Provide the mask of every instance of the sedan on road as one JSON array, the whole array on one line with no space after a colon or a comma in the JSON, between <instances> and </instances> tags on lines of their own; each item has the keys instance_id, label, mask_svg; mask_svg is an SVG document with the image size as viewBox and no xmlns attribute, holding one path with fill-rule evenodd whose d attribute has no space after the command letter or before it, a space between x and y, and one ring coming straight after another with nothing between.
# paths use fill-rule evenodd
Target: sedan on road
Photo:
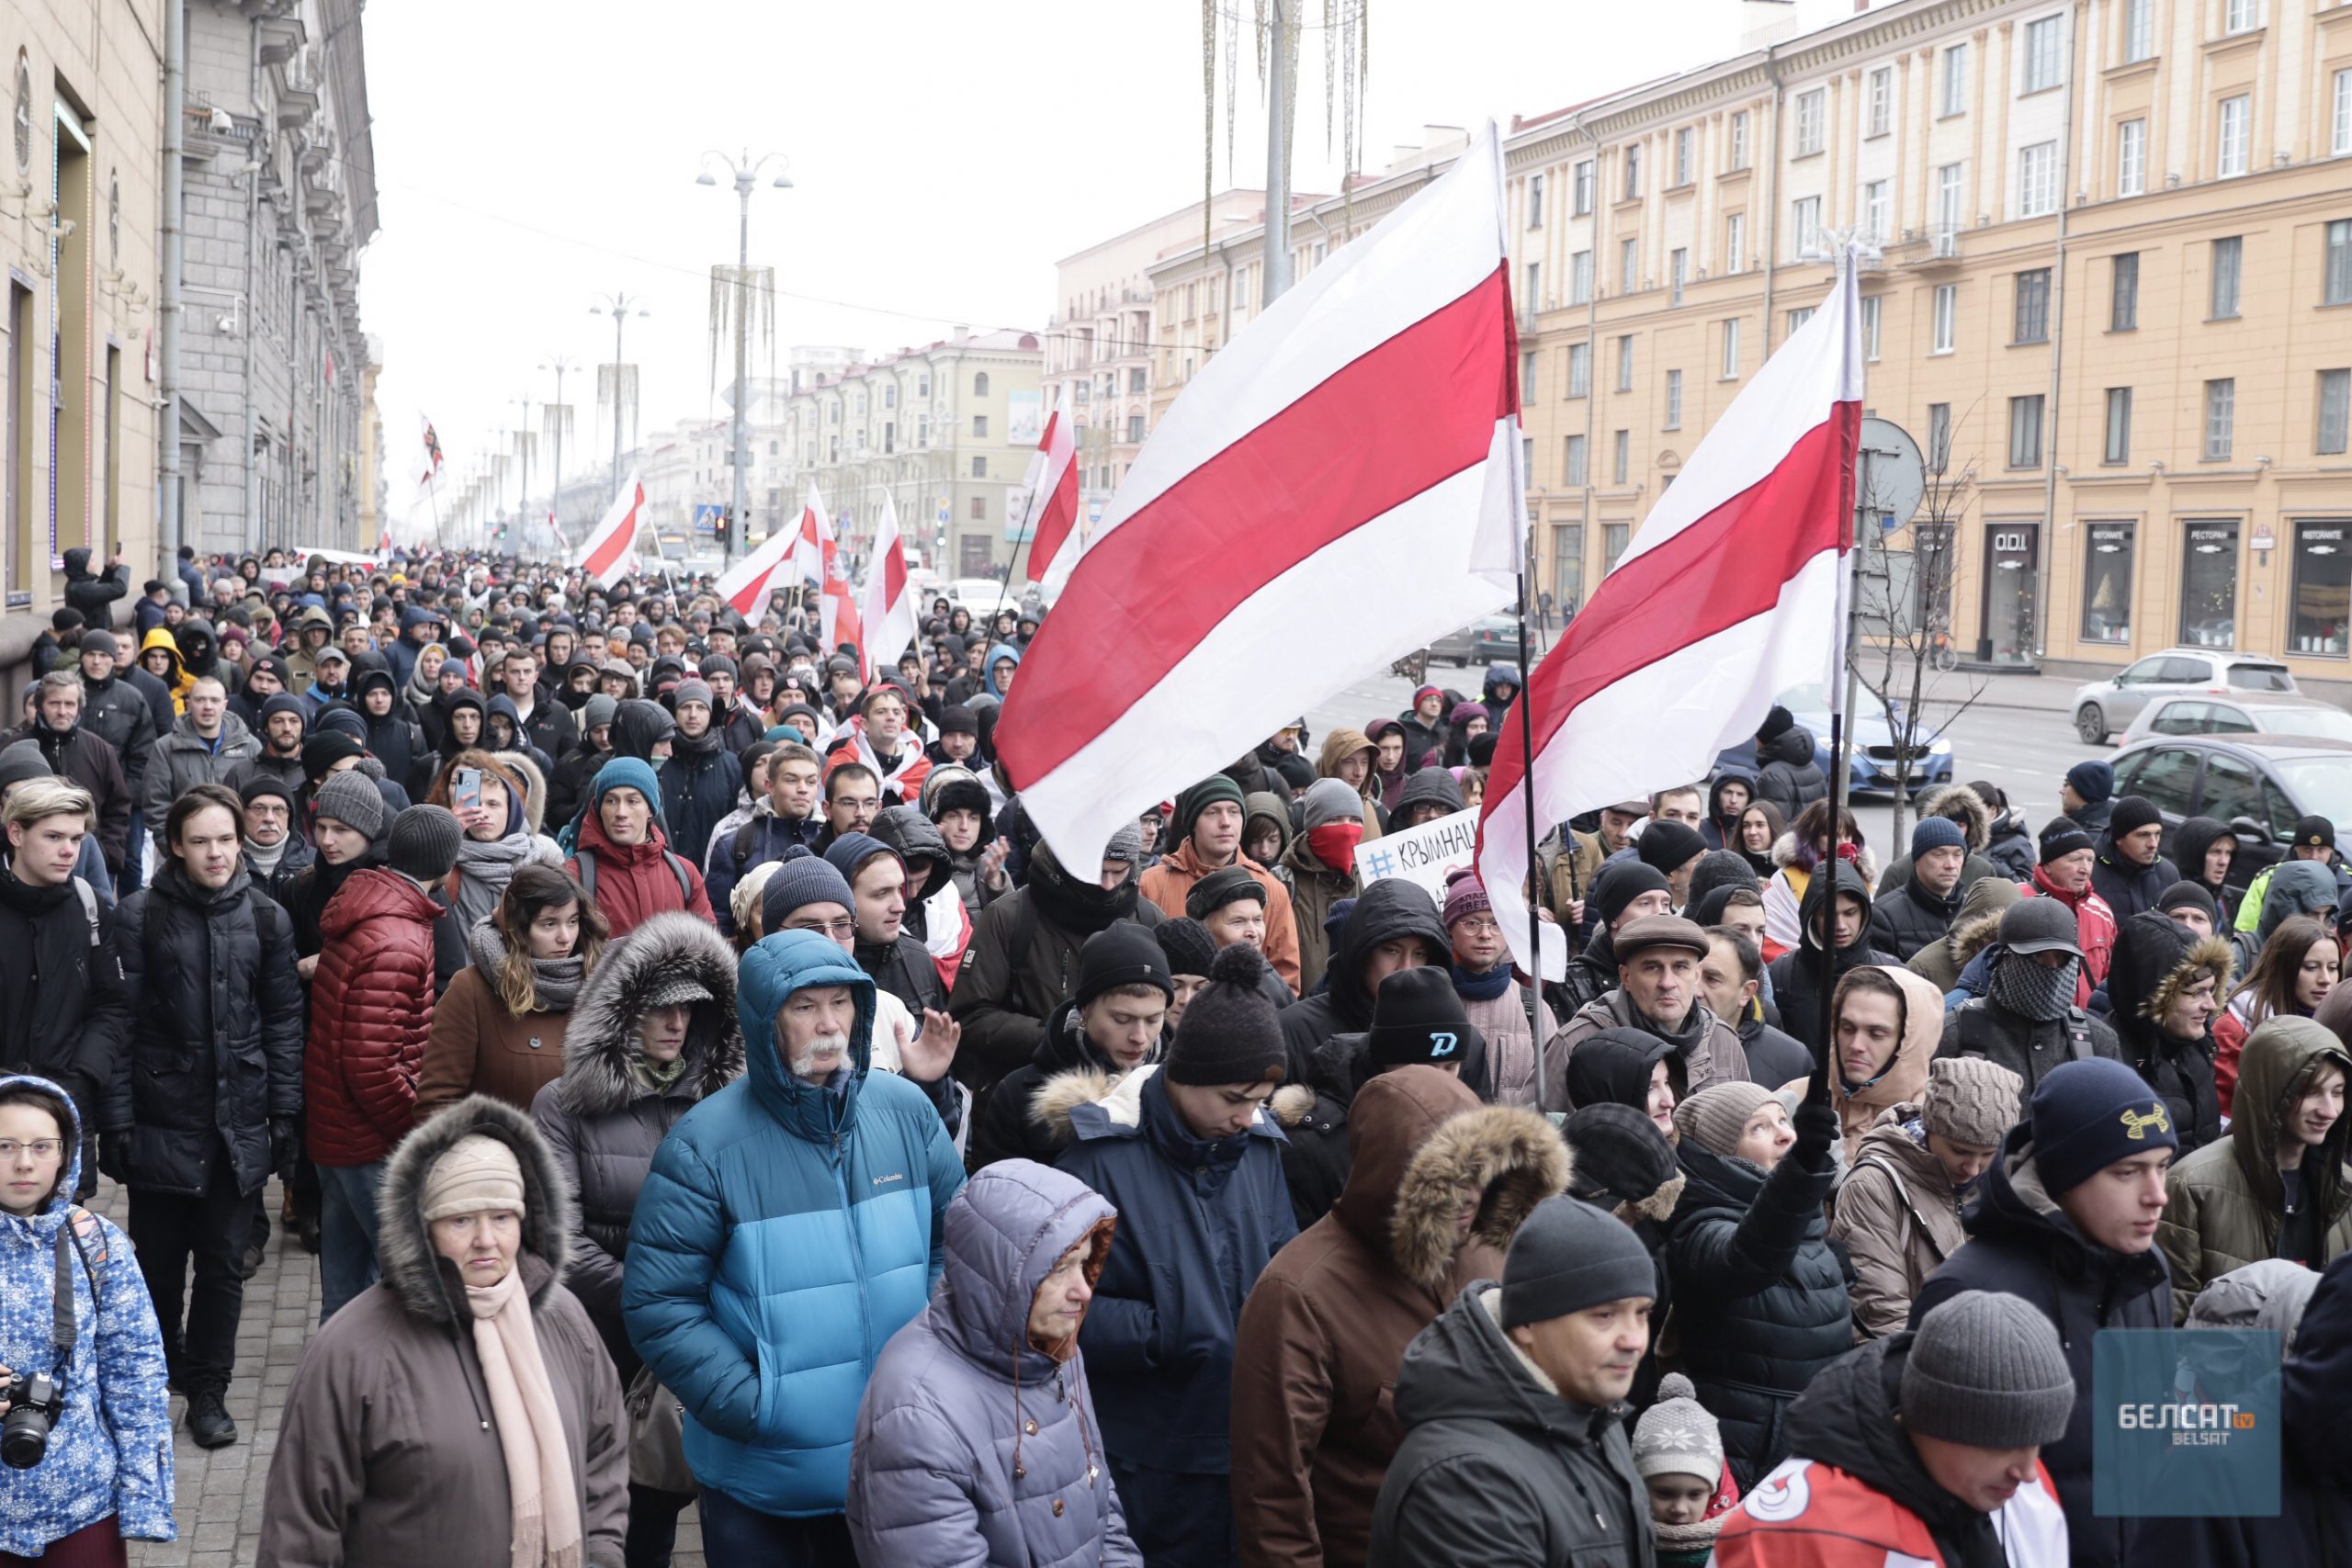
<instances>
[{"instance_id":1,"label":"sedan on road","mask_svg":"<svg viewBox=\"0 0 2352 1568\"><path fill-rule=\"evenodd\" d=\"M2126 747L2151 735L2240 734L2295 735L2352 741L2352 713L2306 695L2247 695L2175 697L2149 702L2119 743Z\"/></svg>"},{"instance_id":2,"label":"sedan on road","mask_svg":"<svg viewBox=\"0 0 2352 1568\"><path fill-rule=\"evenodd\" d=\"M2162 697L2193 695L2227 696L2236 694L2297 694L2298 689L2288 668L2270 656L2204 648L2180 647L2148 655L2106 680L2088 682L2077 689L2072 705L2077 735L2086 745L2099 745L2118 730L2127 730L2150 702Z\"/></svg>"},{"instance_id":3,"label":"sedan on road","mask_svg":"<svg viewBox=\"0 0 2352 1568\"><path fill-rule=\"evenodd\" d=\"M1481 667L1497 662L1515 662L1519 649L1517 617L1498 615L1487 616L1437 639L1430 647L1430 663ZM1543 648L1540 641L1531 637L1531 656L1539 655Z\"/></svg>"},{"instance_id":4,"label":"sedan on road","mask_svg":"<svg viewBox=\"0 0 2352 1568\"><path fill-rule=\"evenodd\" d=\"M1847 788L1850 796L1893 795L1897 784L1895 730L1888 713L1867 691L1860 694L1860 712L1853 716ZM1952 744L1938 726L1924 722L1914 742L1923 750L1909 759L1903 784L1907 794L1951 783L1956 776ZM1831 768L1829 704L1825 687L1815 682L1783 693L1777 701L1815 739L1815 761L1826 775ZM1735 765L1752 771L1757 767L1753 739L1718 754L1717 766Z\"/></svg>"},{"instance_id":5,"label":"sedan on road","mask_svg":"<svg viewBox=\"0 0 2352 1568\"><path fill-rule=\"evenodd\" d=\"M2240 843L2227 881L2243 889L2261 869L2283 858L2300 817L2317 814L2333 822L2352 822L2352 740L2263 734L2154 735L2122 749L2114 759L2115 796L2140 795L2162 813L2167 848L2183 819L2202 815L2228 824Z\"/></svg>"}]
</instances>

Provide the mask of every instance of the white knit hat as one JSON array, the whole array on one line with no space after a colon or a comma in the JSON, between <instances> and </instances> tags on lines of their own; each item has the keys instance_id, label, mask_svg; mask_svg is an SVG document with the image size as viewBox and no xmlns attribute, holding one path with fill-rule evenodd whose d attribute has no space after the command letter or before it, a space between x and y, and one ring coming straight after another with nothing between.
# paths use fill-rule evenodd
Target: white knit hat
<instances>
[{"instance_id":1,"label":"white knit hat","mask_svg":"<svg viewBox=\"0 0 2352 1568\"><path fill-rule=\"evenodd\" d=\"M1697 1401L1692 1382L1680 1373L1669 1373L1659 1382L1657 1401L1638 1418L1632 1441L1636 1470L1645 1481L1660 1474L1684 1474L1701 1477L1713 1490L1723 1473L1725 1454L1717 1419Z\"/></svg>"}]
</instances>

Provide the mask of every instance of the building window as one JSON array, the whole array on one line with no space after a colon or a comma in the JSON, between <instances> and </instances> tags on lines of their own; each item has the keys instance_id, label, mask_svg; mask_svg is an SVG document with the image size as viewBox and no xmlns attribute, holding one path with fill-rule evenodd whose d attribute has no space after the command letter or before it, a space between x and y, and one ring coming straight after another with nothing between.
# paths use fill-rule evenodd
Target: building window
<instances>
[{"instance_id":1,"label":"building window","mask_svg":"<svg viewBox=\"0 0 2352 1568\"><path fill-rule=\"evenodd\" d=\"M1604 575L1613 570L1621 558L1629 542L1630 524L1603 524L1605 565Z\"/></svg>"},{"instance_id":2,"label":"building window","mask_svg":"<svg viewBox=\"0 0 2352 1568\"><path fill-rule=\"evenodd\" d=\"M2249 171L2250 96L2238 95L2221 102L2216 168L2218 176L2224 178L2242 176Z\"/></svg>"},{"instance_id":3,"label":"building window","mask_svg":"<svg viewBox=\"0 0 2352 1568\"><path fill-rule=\"evenodd\" d=\"M1942 57L1941 95L1940 114L1945 117L1956 116L1965 112L1967 86L1967 44L1957 43L1947 47Z\"/></svg>"},{"instance_id":4,"label":"building window","mask_svg":"<svg viewBox=\"0 0 2352 1568\"><path fill-rule=\"evenodd\" d=\"M1674 184L1679 186L1690 184L1693 178L1693 167L1695 131L1692 128L1677 129L1674 137Z\"/></svg>"},{"instance_id":5,"label":"building window","mask_svg":"<svg viewBox=\"0 0 2352 1568\"><path fill-rule=\"evenodd\" d=\"M1867 135L1872 137L1886 135L1891 131L1893 81L1893 67L1875 68L1871 73L1868 82Z\"/></svg>"},{"instance_id":6,"label":"building window","mask_svg":"<svg viewBox=\"0 0 2352 1568\"><path fill-rule=\"evenodd\" d=\"M2205 461L2226 461L2231 458L2233 446L2234 378L2220 378L2205 381L2205 429L2203 457Z\"/></svg>"},{"instance_id":7,"label":"building window","mask_svg":"<svg viewBox=\"0 0 2352 1568\"><path fill-rule=\"evenodd\" d=\"M1233 303L1237 310L1248 310L1250 300L1251 272L1250 268L1245 266L1237 270L1234 276L1233 291ZM1540 203L1541 177L1537 175L1535 186Z\"/></svg>"},{"instance_id":8,"label":"building window","mask_svg":"<svg viewBox=\"0 0 2352 1568\"><path fill-rule=\"evenodd\" d=\"M1594 199L1595 164L1593 160L1586 159L1576 163L1572 177L1572 216L1587 216L1592 211Z\"/></svg>"},{"instance_id":9,"label":"building window","mask_svg":"<svg viewBox=\"0 0 2352 1568\"><path fill-rule=\"evenodd\" d=\"M1793 203L1792 230L1793 247L1792 259L1803 261L1809 253L1817 249L1819 239L1821 198L1816 196L1799 198Z\"/></svg>"},{"instance_id":10,"label":"building window","mask_svg":"<svg viewBox=\"0 0 2352 1568\"><path fill-rule=\"evenodd\" d=\"M1530 176L1527 187L1527 227L1532 230L1541 228L1543 219L1544 176L1539 174Z\"/></svg>"},{"instance_id":11,"label":"building window","mask_svg":"<svg viewBox=\"0 0 2352 1568\"><path fill-rule=\"evenodd\" d=\"M2347 434L2352 433L2352 368L2336 368L2319 371L2315 448L2321 455L2340 455L2347 452Z\"/></svg>"},{"instance_id":12,"label":"building window","mask_svg":"<svg viewBox=\"0 0 2352 1568\"><path fill-rule=\"evenodd\" d=\"M2028 22L2025 30L2025 65L2023 92L2030 94L2058 86L2064 77L2064 16L2052 16Z\"/></svg>"},{"instance_id":13,"label":"building window","mask_svg":"<svg viewBox=\"0 0 2352 1568\"><path fill-rule=\"evenodd\" d=\"M971 468L970 477L974 479L985 479L987 474L987 460L985 456L974 456L971 459Z\"/></svg>"},{"instance_id":14,"label":"building window","mask_svg":"<svg viewBox=\"0 0 2352 1568\"><path fill-rule=\"evenodd\" d=\"M978 397L987 397L989 393L989 378L986 372L975 373L973 379L973 396Z\"/></svg>"},{"instance_id":15,"label":"building window","mask_svg":"<svg viewBox=\"0 0 2352 1568\"><path fill-rule=\"evenodd\" d=\"M1888 236L1888 223L1890 212L1890 181L1883 179L1866 183L1862 192L1863 227L1866 234L1874 243L1883 243Z\"/></svg>"},{"instance_id":16,"label":"building window","mask_svg":"<svg viewBox=\"0 0 2352 1568\"><path fill-rule=\"evenodd\" d=\"M1127 416L1125 439L1128 444L1140 444L1145 438L1145 416L1139 412L1132 412Z\"/></svg>"},{"instance_id":17,"label":"building window","mask_svg":"<svg viewBox=\"0 0 2352 1568\"><path fill-rule=\"evenodd\" d=\"M1627 200L1638 199L1642 193L1642 146L1638 143L1632 143L1623 148L1623 197Z\"/></svg>"},{"instance_id":18,"label":"building window","mask_svg":"<svg viewBox=\"0 0 2352 1568\"><path fill-rule=\"evenodd\" d=\"M1939 166L1937 172L1937 226L1943 235L1956 235L1961 227L1963 193L1963 166L1958 163Z\"/></svg>"},{"instance_id":19,"label":"building window","mask_svg":"<svg viewBox=\"0 0 2352 1568\"><path fill-rule=\"evenodd\" d=\"M2352 622L2352 553L2347 553L2347 522L2339 519L2295 524L2290 652L2342 658L2347 652L2347 624Z\"/></svg>"},{"instance_id":20,"label":"building window","mask_svg":"<svg viewBox=\"0 0 2352 1568\"><path fill-rule=\"evenodd\" d=\"M1536 395L1538 350L1531 347L1523 350L1521 356L1520 393L1522 403L1532 400Z\"/></svg>"},{"instance_id":21,"label":"building window","mask_svg":"<svg viewBox=\"0 0 2352 1568\"><path fill-rule=\"evenodd\" d=\"M1621 241L1621 265L1620 295L1629 295L1637 291L1639 285L1639 262L1638 243L1636 239L1629 238Z\"/></svg>"},{"instance_id":22,"label":"building window","mask_svg":"<svg viewBox=\"0 0 2352 1568\"><path fill-rule=\"evenodd\" d=\"M1590 343L1579 343L1569 345L1569 355L1566 396L1571 399L1582 398L1589 395L1590 387L1591 346Z\"/></svg>"},{"instance_id":23,"label":"building window","mask_svg":"<svg viewBox=\"0 0 2352 1568\"><path fill-rule=\"evenodd\" d=\"M2041 466L2043 395L2035 394L2009 399L2009 444L2007 466L2011 468L2037 468Z\"/></svg>"},{"instance_id":24,"label":"building window","mask_svg":"<svg viewBox=\"0 0 2352 1568\"><path fill-rule=\"evenodd\" d=\"M2112 465L2128 464L2130 457L2132 389L2127 387L2106 389L2106 412L2103 462Z\"/></svg>"},{"instance_id":25,"label":"building window","mask_svg":"<svg viewBox=\"0 0 2352 1568\"><path fill-rule=\"evenodd\" d=\"M1787 313L1787 326L1784 339L1792 337L1813 318L1816 307L1802 307L1790 310Z\"/></svg>"},{"instance_id":26,"label":"building window","mask_svg":"<svg viewBox=\"0 0 2352 1568\"><path fill-rule=\"evenodd\" d=\"M2145 192L2146 134L2147 123L2143 118L2123 121L2119 129L2117 186L2117 193L2120 197L2139 196Z\"/></svg>"},{"instance_id":27,"label":"building window","mask_svg":"<svg viewBox=\"0 0 2352 1568\"><path fill-rule=\"evenodd\" d=\"M2017 273L2014 277L2013 344L2041 343L2048 341L2051 273L2047 267Z\"/></svg>"},{"instance_id":28,"label":"building window","mask_svg":"<svg viewBox=\"0 0 2352 1568\"><path fill-rule=\"evenodd\" d=\"M2057 209L2057 183L2058 144L2053 141L2022 148L2019 152L2018 214L2021 219L2049 215Z\"/></svg>"},{"instance_id":29,"label":"building window","mask_svg":"<svg viewBox=\"0 0 2352 1568\"><path fill-rule=\"evenodd\" d=\"M1622 429L1614 433L1614 450L1612 467L1612 483L1621 487L1630 483L1630 431Z\"/></svg>"},{"instance_id":30,"label":"building window","mask_svg":"<svg viewBox=\"0 0 2352 1568\"><path fill-rule=\"evenodd\" d=\"M2092 522L2087 525L2081 636L2083 641L2128 646L2130 642L2134 558L2134 525L2128 522Z\"/></svg>"},{"instance_id":31,"label":"building window","mask_svg":"<svg viewBox=\"0 0 2352 1568\"><path fill-rule=\"evenodd\" d=\"M1525 291L1521 308L1531 311L1542 309L1541 288L1541 262L1530 261L1524 264Z\"/></svg>"},{"instance_id":32,"label":"building window","mask_svg":"<svg viewBox=\"0 0 2352 1568\"><path fill-rule=\"evenodd\" d=\"M1720 361L1720 378L1726 380L1736 379L1740 374L1740 320L1733 319L1722 322L1723 331Z\"/></svg>"},{"instance_id":33,"label":"building window","mask_svg":"<svg viewBox=\"0 0 2352 1568\"><path fill-rule=\"evenodd\" d=\"M1746 252L1745 234L1745 212L1736 212L1729 215L1725 221L1725 242L1726 254L1723 270L1727 274L1736 275L1744 271Z\"/></svg>"},{"instance_id":34,"label":"building window","mask_svg":"<svg viewBox=\"0 0 2352 1568\"><path fill-rule=\"evenodd\" d=\"M1795 156L1803 157L1823 152L1826 114L1826 88L1817 87L1798 95L1796 102Z\"/></svg>"},{"instance_id":35,"label":"building window","mask_svg":"<svg viewBox=\"0 0 2352 1568\"><path fill-rule=\"evenodd\" d=\"M1148 375L1144 367L1130 367L1128 390L1131 395L1142 395L1148 392Z\"/></svg>"},{"instance_id":36,"label":"building window","mask_svg":"<svg viewBox=\"0 0 2352 1568\"><path fill-rule=\"evenodd\" d=\"M1631 334L1620 335L1617 340L1617 378L1616 390L1620 393L1630 393L1634 388L1634 339Z\"/></svg>"},{"instance_id":37,"label":"building window","mask_svg":"<svg viewBox=\"0 0 2352 1568\"><path fill-rule=\"evenodd\" d=\"M2132 63L2149 59L2154 53L2154 0L2126 0L2123 31L2123 63Z\"/></svg>"},{"instance_id":38,"label":"building window","mask_svg":"<svg viewBox=\"0 0 2352 1568\"><path fill-rule=\"evenodd\" d=\"M1682 370L1670 368L1666 374L1666 413L1664 428L1668 430L1679 430L1681 425L1682 396Z\"/></svg>"},{"instance_id":39,"label":"building window","mask_svg":"<svg viewBox=\"0 0 2352 1568\"><path fill-rule=\"evenodd\" d=\"M931 378L927 372L918 376L917 388L918 396L926 399L931 395Z\"/></svg>"},{"instance_id":40,"label":"building window","mask_svg":"<svg viewBox=\"0 0 2352 1568\"><path fill-rule=\"evenodd\" d=\"M1876 362L1881 356L1881 331L1883 317L1883 297L1873 296L1863 299L1860 302L1861 324L1866 359Z\"/></svg>"},{"instance_id":41,"label":"building window","mask_svg":"<svg viewBox=\"0 0 2352 1568\"><path fill-rule=\"evenodd\" d=\"M2232 236L2212 242L2211 293L2209 317L2215 320L2236 319L2240 313L2240 287L2243 253L2243 237Z\"/></svg>"},{"instance_id":42,"label":"building window","mask_svg":"<svg viewBox=\"0 0 2352 1568\"><path fill-rule=\"evenodd\" d=\"M1569 304L1574 305L1589 305L1592 297L1593 270L1592 253L1588 250L1575 253L1571 259L1571 282Z\"/></svg>"},{"instance_id":43,"label":"building window","mask_svg":"<svg viewBox=\"0 0 2352 1568\"><path fill-rule=\"evenodd\" d=\"M2110 258L2110 310L2109 332L2136 331L2136 308L2140 257L2138 253L2122 253Z\"/></svg>"},{"instance_id":44,"label":"building window","mask_svg":"<svg viewBox=\"0 0 2352 1568\"><path fill-rule=\"evenodd\" d=\"M2323 302L2332 305L2352 303L2352 220L2331 220L2327 227Z\"/></svg>"},{"instance_id":45,"label":"building window","mask_svg":"<svg viewBox=\"0 0 2352 1568\"><path fill-rule=\"evenodd\" d=\"M1932 475L1940 475L1946 471L1950 459L1951 426L1950 402L1937 402L1928 405L1927 431L1928 439L1924 458L1926 470Z\"/></svg>"},{"instance_id":46,"label":"building window","mask_svg":"<svg viewBox=\"0 0 2352 1568\"><path fill-rule=\"evenodd\" d=\"M1736 112L1731 117L1730 130L1730 170L1736 172L1749 168L1749 113L1744 110Z\"/></svg>"},{"instance_id":47,"label":"building window","mask_svg":"<svg viewBox=\"0 0 2352 1568\"><path fill-rule=\"evenodd\" d=\"M1570 614L1580 606L1582 529L1580 525L1568 525L1553 526L1552 581L1555 603Z\"/></svg>"},{"instance_id":48,"label":"building window","mask_svg":"<svg viewBox=\"0 0 2352 1568\"><path fill-rule=\"evenodd\" d=\"M1565 438L1564 467L1564 484L1572 487L1580 487L1588 484L1588 468L1586 437L1580 434L1570 434Z\"/></svg>"},{"instance_id":49,"label":"building window","mask_svg":"<svg viewBox=\"0 0 2352 1568\"><path fill-rule=\"evenodd\" d=\"M2234 646L2239 525L2233 519L2197 519L2186 523L2182 574L2180 642L2185 646L2227 648Z\"/></svg>"},{"instance_id":50,"label":"building window","mask_svg":"<svg viewBox=\"0 0 2352 1568\"><path fill-rule=\"evenodd\" d=\"M988 426L988 416L984 414L976 414L972 421L972 434L975 438L986 438L989 433Z\"/></svg>"},{"instance_id":51,"label":"building window","mask_svg":"<svg viewBox=\"0 0 2352 1568\"><path fill-rule=\"evenodd\" d=\"M2259 25L2259 0L2224 0L2224 33L2236 34L2251 30Z\"/></svg>"},{"instance_id":52,"label":"building window","mask_svg":"<svg viewBox=\"0 0 2352 1568\"><path fill-rule=\"evenodd\" d=\"M984 495L974 495L969 499L968 513L971 520L977 522L986 522L988 517L987 500Z\"/></svg>"},{"instance_id":53,"label":"building window","mask_svg":"<svg viewBox=\"0 0 2352 1568\"><path fill-rule=\"evenodd\" d=\"M1677 248L1670 252L1669 273L1671 290L1671 304L1678 306L1682 303L1684 288L1689 278L1688 249Z\"/></svg>"},{"instance_id":54,"label":"building window","mask_svg":"<svg viewBox=\"0 0 2352 1568\"><path fill-rule=\"evenodd\" d=\"M2330 147L2333 155L2352 154L2352 69L2341 69L2333 74Z\"/></svg>"}]
</instances>

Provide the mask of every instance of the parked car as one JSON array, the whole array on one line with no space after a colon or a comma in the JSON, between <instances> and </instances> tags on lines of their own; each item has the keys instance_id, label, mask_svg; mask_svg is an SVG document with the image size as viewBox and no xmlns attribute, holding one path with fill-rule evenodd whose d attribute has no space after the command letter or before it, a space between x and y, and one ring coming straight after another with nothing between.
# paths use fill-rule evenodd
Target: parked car
<instances>
[{"instance_id":1,"label":"parked car","mask_svg":"<svg viewBox=\"0 0 2352 1568\"><path fill-rule=\"evenodd\" d=\"M1518 621L1514 615L1489 615L1441 637L1430 645L1429 662L1483 667L1491 663L1515 661L1518 650ZM1531 655L1541 653L1541 642L1531 637Z\"/></svg>"},{"instance_id":2,"label":"parked car","mask_svg":"<svg viewBox=\"0 0 2352 1568\"><path fill-rule=\"evenodd\" d=\"M2149 800L2163 816L2167 849L2180 823L2191 815L2214 818L2231 826L2240 843L2227 880L2241 889L2263 868L2283 858L2299 818L2316 813L2334 822L2352 822L2352 739L2260 734L2154 735L2125 747L2114 759L2116 795L2136 795Z\"/></svg>"},{"instance_id":3,"label":"parked car","mask_svg":"<svg viewBox=\"0 0 2352 1568\"><path fill-rule=\"evenodd\" d=\"M1892 796L1897 785L1895 728L1886 709L1865 690L1859 694L1860 711L1853 716L1847 789L1849 797ZM1815 739L1815 760L1826 774L1831 768L1829 704L1825 687L1813 682L1781 694L1777 700ZM1906 795L1951 783L1958 776L1951 741L1931 724L1914 741L1924 741L1925 753L1912 758L1903 783ZM1718 754L1717 766L1735 765L1753 771L1757 767L1753 737Z\"/></svg>"},{"instance_id":4,"label":"parked car","mask_svg":"<svg viewBox=\"0 0 2352 1568\"><path fill-rule=\"evenodd\" d=\"M2150 735L2261 734L2301 736L2352 741L2352 713L2307 695L2245 694L2217 696L2170 697L2149 702L2119 743L2127 746Z\"/></svg>"},{"instance_id":5,"label":"parked car","mask_svg":"<svg viewBox=\"0 0 2352 1568\"><path fill-rule=\"evenodd\" d=\"M2299 690L2289 670L2272 656L2199 647L2176 647L2139 660L2109 679L2086 683L2077 689L2072 705L2078 737L2087 745L2103 744L2110 734L2128 729L2150 702L2169 696L2250 694L2296 694Z\"/></svg>"}]
</instances>

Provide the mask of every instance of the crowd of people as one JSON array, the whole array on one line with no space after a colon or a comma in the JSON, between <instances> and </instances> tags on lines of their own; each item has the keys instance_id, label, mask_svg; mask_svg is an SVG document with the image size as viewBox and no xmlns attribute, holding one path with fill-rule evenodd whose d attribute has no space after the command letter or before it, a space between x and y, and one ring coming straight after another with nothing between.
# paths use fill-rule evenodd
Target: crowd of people
<instances>
[{"instance_id":1,"label":"crowd of people","mask_svg":"<svg viewBox=\"0 0 2352 1568\"><path fill-rule=\"evenodd\" d=\"M993 738L1042 609L931 604L915 646L875 669L779 595L749 620L695 584L595 586L567 568L432 553L350 569L269 557L198 561L141 590L79 558L0 767L0 1561L124 1563L127 1541L174 1536L174 1440L227 1448L244 1285L277 1246L317 1254L321 1320L276 1408L261 1563L660 1568L692 1506L711 1562L1524 1565L2193 1564L2314 1560L2352 1547L2352 1510L2324 1412L2352 1394L2352 1168L2346 1165L2352 990L2336 987L2352 885L2326 820L2305 819L2278 867L2233 877L2244 842L2203 818L2174 829L2095 761L2066 772L2061 815L2034 830L1985 783L1929 794L1897 855L1830 805L1813 736L1775 708L1743 764L1555 827L1525 887L1359 877L1357 846L1476 805L1516 671L1315 738L1301 719L1075 858L1041 840ZM2092 1341L2102 1327L2274 1326L2289 1338L2282 1513L2159 1529L2094 1507ZM1515 972L1492 903L1533 897L1571 939L1564 980ZM125 1231L85 1208L102 1174L128 1190Z\"/></svg>"}]
</instances>

